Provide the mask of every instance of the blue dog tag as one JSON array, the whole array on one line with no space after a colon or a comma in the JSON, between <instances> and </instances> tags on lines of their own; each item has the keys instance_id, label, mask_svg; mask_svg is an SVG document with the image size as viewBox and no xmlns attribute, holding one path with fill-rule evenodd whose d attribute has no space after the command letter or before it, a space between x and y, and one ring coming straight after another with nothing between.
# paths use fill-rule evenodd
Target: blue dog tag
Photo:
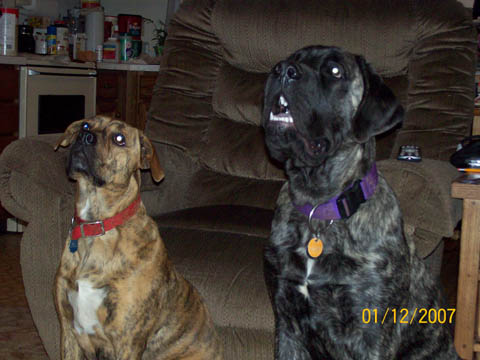
<instances>
[{"instance_id":1,"label":"blue dog tag","mask_svg":"<svg viewBox=\"0 0 480 360\"><path fill-rule=\"evenodd\" d=\"M71 253L75 253L78 249L78 240L73 240L73 238L70 242L69 247Z\"/></svg>"}]
</instances>

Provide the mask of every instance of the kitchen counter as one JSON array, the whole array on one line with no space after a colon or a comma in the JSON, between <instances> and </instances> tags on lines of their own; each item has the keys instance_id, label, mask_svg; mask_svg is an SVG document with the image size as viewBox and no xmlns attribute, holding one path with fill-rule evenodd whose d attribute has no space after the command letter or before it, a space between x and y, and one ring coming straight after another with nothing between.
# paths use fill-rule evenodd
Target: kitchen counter
<instances>
[{"instance_id":1,"label":"kitchen counter","mask_svg":"<svg viewBox=\"0 0 480 360\"><path fill-rule=\"evenodd\" d=\"M135 71L149 71L158 72L161 66L157 65L143 64L127 63L121 63L101 62L96 62L96 69L108 70L112 70Z\"/></svg>"},{"instance_id":2,"label":"kitchen counter","mask_svg":"<svg viewBox=\"0 0 480 360\"><path fill-rule=\"evenodd\" d=\"M90 62L78 62L72 61L66 56L44 55L40 55L25 53L19 53L18 56L0 56L0 64L25 66L26 65L49 66L61 67L92 68L108 70L133 71L146 71L159 72L159 65L140 64L130 63Z\"/></svg>"}]
</instances>

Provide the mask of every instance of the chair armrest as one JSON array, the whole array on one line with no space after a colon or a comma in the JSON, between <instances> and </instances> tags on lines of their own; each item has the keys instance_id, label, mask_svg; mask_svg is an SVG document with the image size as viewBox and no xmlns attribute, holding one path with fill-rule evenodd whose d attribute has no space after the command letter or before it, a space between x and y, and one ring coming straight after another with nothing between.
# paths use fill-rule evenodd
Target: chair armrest
<instances>
[{"instance_id":1,"label":"chair armrest","mask_svg":"<svg viewBox=\"0 0 480 360\"><path fill-rule=\"evenodd\" d=\"M460 200L451 198L451 183L458 175L458 171L447 162L436 160L425 159L418 163L389 159L378 162L378 168L394 191L399 201L406 227L409 233L420 230L429 232L439 235L439 238L452 236L455 228L462 215L462 204Z\"/></svg>"},{"instance_id":2,"label":"chair armrest","mask_svg":"<svg viewBox=\"0 0 480 360\"><path fill-rule=\"evenodd\" d=\"M17 140L10 144L0 155L0 201L7 211L24 221L29 222L36 216L43 215L49 216L52 214L39 214L43 205L37 202L44 196L49 197L57 196L64 197L74 197L74 183L68 179L65 169L67 149L60 149L55 152L53 146L58 136L48 135L41 135Z\"/></svg>"}]
</instances>

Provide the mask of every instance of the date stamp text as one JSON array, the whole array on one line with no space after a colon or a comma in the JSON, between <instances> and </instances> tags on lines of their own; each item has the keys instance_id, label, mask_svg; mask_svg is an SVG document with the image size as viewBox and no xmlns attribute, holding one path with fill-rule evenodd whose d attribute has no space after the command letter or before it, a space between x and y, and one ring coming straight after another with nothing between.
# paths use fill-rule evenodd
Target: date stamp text
<instances>
[{"instance_id":1,"label":"date stamp text","mask_svg":"<svg viewBox=\"0 0 480 360\"><path fill-rule=\"evenodd\" d=\"M412 324L416 321L420 324L432 324L436 323L445 324L450 324L453 322L456 309L452 308L445 309L441 308L437 309L433 308L429 309L423 308L415 308L413 311L405 308L400 309L392 308L388 308L382 313L377 309L370 309L366 308L362 310L362 323L379 323L383 324L392 320L394 324L398 323L403 324Z\"/></svg>"}]
</instances>

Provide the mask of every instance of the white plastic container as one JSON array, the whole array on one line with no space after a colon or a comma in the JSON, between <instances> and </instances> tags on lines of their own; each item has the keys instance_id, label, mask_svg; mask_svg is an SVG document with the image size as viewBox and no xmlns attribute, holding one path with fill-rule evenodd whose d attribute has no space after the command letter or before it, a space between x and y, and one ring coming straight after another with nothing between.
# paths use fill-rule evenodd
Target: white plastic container
<instances>
[{"instance_id":1,"label":"white plastic container","mask_svg":"<svg viewBox=\"0 0 480 360\"><path fill-rule=\"evenodd\" d=\"M87 38L86 43L86 50L95 52L98 45L103 45L104 39L104 15L103 8L99 7L97 8L93 8L87 11L85 17L85 29Z\"/></svg>"},{"instance_id":2,"label":"white plastic container","mask_svg":"<svg viewBox=\"0 0 480 360\"><path fill-rule=\"evenodd\" d=\"M17 56L17 41L18 35L17 24L19 13L18 9L12 8L0 8L1 15L0 18L0 55L13 56Z\"/></svg>"}]
</instances>

